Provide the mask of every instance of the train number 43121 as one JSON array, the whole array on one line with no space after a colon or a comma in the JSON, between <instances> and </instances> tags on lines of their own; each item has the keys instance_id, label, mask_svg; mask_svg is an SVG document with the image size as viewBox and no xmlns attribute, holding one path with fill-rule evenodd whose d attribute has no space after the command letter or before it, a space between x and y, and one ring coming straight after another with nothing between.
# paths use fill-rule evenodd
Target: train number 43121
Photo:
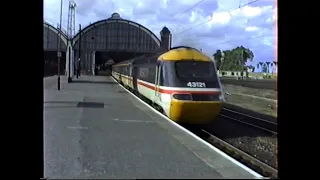
<instances>
[{"instance_id":1,"label":"train number 43121","mask_svg":"<svg viewBox=\"0 0 320 180\"><path fill-rule=\"evenodd\" d=\"M200 87L201 88L206 87L206 84L203 82L188 82L187 85L189 87Z\"/></svg>"}]
</instances>

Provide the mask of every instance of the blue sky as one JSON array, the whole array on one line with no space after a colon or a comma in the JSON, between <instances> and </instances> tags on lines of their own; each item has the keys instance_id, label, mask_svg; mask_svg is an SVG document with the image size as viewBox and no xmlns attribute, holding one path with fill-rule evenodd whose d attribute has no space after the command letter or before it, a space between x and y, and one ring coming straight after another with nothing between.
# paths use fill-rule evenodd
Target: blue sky
<instances>
[{"instance_id":1,"label":"blue sky","mask_svg":"<svg viewBox=\"0 0 320 180\"><path fill-rule=\"evenodd\" d=\"M110 17L112 13L116 12L120 14L122 18L131 20L139 23L150 29L158 36L163 26L167 26L173 34L173 46L180 45L185 45L200 48L207 54L211 55L218 49L226 50L234 48L241 45L251 49L254 53L255 57L252 63L248 63L254 65L261 61L277 61L276 53L277 49L276 40L276 30L277 12L276 1L272 0L260 0L249 5L236 10L233 9L255 0L204 0L198 3L201 0L75 0L77 5L76 12L76 32L78 29L78 24L82 23L82 27L99 20L105 19ZM44 0L44 20L55 26L59 23L60 5L60 0ZM69 0L63 0L63 28L67 29L67 24L68 6ZM195 8L189 9L196 4Z\"/></svg>"}]
</instances>

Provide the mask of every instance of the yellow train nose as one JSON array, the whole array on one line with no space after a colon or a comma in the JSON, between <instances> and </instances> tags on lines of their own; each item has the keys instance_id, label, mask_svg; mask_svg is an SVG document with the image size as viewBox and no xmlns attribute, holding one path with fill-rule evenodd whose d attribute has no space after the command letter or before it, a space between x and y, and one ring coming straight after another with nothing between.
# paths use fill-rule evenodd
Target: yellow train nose
<instances>
[{"instance_id":1,"label":"yellow train nose","mask_svg":"<svg viewBox=\"0 0 320 180\"><path fill-rule=\"evenodd\" d=\"M185 123L200 124L207 123L210 121L214 120L220 112L220 111L222 107L222 102L216 101L181 101L173 99L171 103L170 112L169 117L174 121L180 123Z\"/></svg>"}]
</instances>

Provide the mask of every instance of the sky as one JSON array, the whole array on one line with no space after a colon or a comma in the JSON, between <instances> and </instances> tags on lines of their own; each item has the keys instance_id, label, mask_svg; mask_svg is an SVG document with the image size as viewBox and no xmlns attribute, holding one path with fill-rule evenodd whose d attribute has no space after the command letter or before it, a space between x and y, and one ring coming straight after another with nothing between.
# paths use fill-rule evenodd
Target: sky
<instances>
[{"instance_id":1,"label":"sky","mask_svg":"<svg viewBox=\"0 0 320 180\"><path fill-rule=\"evenodd\" d=\"M181 45L194 47L200 49L209 56L213 55L217 49L224 50L229 50L241 45L253 51L255 58L247 64L256 66L257 62L277 61L277 34L276 36L277 9L276 0L177 0L73 0L76 4L76 33L80 23L84 28L91 23L108 18L115 12L119 13L122 18L134 21L144 26L152 31L155 35L159 37L159 33L164 26L168 27L172 34L172 46L177 46ZM60 20L60 0L44 0L44 20L56 27ZM68 8L69 0L63 0L63 10L62 27L67 30ZM246 5L251 2L253 3Z\"/></svg>"}]
</instances>

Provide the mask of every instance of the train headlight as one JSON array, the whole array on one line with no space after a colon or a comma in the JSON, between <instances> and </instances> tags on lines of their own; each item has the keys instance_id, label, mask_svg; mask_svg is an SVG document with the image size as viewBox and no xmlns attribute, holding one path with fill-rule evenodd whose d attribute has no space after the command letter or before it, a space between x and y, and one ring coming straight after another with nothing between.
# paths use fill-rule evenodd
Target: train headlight
<instances>
[{"instance_id":1,"label":"train headlight","mask_svg":"<svg viewBox=\"0 0 320 180\"><path fill-rule=\"evenodd\" d=\"M220 93L219 96L219 100L224 102L225 100L224 94L222 93Z\"/></svg>"},{"instance_id":2,"label":"train headlight","mask_svg":"<svg viewBox=\"0 0 320 180\"><path fill-rule=\"evenodd\" d=\"M191 94L174 94L171 96L175 99L180 100L192 100L192 98Z\"/></svg>"},{"instance_id":3,"label":"train headlight","mask_svg":"<svg viewBox=\"0 0 320 180\"><path fill-rule=\"evenodd\" d=\"M210 101L225 101L225 97L224 97L223 93L219 93L219 94L212 95L208 95Z\"/></svg>"},{"instance_id":4,"label":"train headlight","mask_svg":"<svg viewBox=\"0 0 320 180\"><path fill-rule=\"evenodd\" d=\"M214 94L206 95L207 99L205 100L214 101L224 101L224 98L223 94L219 93L220 94ZM204 100L203 98L202 100Z\"/></svg>"}]
</instances>

